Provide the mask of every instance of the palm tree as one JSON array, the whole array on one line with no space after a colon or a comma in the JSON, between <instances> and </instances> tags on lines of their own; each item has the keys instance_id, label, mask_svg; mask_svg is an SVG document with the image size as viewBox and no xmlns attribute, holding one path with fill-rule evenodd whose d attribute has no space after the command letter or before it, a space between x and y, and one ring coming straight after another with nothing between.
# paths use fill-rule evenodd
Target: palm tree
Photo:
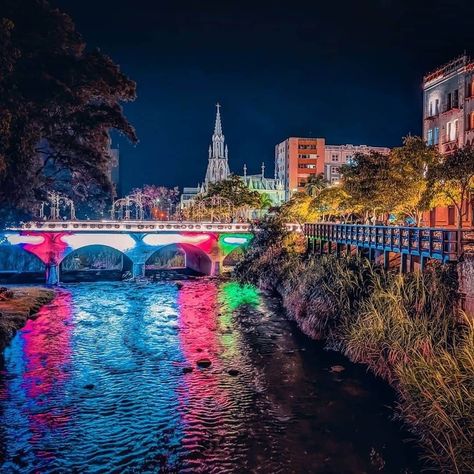
<instances>
[{"instance_id":1,"label":"palm tree","mask_svg":"<svg viewBox=\"0 0 474 474\"><path fill-rule=\"evenodd\" d=\"M320 173L315 175L310 175L305 185L305 191L308 195L313 197L319 194L320 191L328 186L329 184L327 180L325 180L323 173Z\"/></svg>"},{"instance_id":2,"label":"palm tree","mask_svg":"<svg viewBox=\"0 0 474 474\"><path fill-rule=\"evenodd\" d=\"M271 198L268 194L269 193L263 193L261 194L260 195L260 207L262 210L265 209L272 207L273 203L272 199Z\"/></svg>"}]
</instances>

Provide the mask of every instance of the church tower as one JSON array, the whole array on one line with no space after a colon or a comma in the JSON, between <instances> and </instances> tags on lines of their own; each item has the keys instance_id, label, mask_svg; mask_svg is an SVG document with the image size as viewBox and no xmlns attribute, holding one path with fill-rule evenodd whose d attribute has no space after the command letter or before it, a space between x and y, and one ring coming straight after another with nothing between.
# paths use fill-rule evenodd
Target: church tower
<instances>
[{"instance_id":1,"label":"church tower","mask_svg":"<svg viewBox=\"0 0 474 474\"><path fill-rule=\"evenodd\" d=\"M205 181L205 184L212 183L227 179L230 173L228 162L228 150L222 130L220 111L220 104L216 103L216 116L214 132L212 136L212 143L209 147L209 158Z\"/></svg>"}]
</instances>

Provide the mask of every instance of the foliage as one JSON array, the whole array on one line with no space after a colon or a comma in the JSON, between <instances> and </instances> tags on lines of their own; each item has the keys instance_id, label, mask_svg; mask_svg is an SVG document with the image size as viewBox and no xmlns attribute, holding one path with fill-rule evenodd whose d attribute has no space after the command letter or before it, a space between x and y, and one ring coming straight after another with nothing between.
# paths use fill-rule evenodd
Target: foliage
<instances>
[{"instance_id":1,"label":"foliage","mask_svg":"<svg viewBox=\"0 0 474 474\"><path fill-rule=\"evenodd\" d=\"M267 194L269 193L259 193L260 199L259 208L262 209L269 209L273 204L271 197Z\"/></svg>"},{"instance_id":2,"label":"foliage","mask_svg":"<svg viewBox=\"0 0 474 474\"><path fill-rule=\"evenodd\" d=\"M383 271L382 267L357 257L337 258L333 255L310 258L298 249L287 250L282 242L287 238L286 229L277 223L270 223L263 229L261 239L257 233L235 274L241 281L254 283L265 289L279 291L288 315L295 320L304 332L312 337L325 339L328 348L341 351L353 361L366 364L372 372L390 382L399 394L398 415L416 436L425 449L427 460L443 472L472 472L474 468L474 457L472 446L474 435L474 325L459 308L457 273L455 267L432 264L426 272L403 274Z\"/></svg>"},{"instance_id":3,"label":"foliage","mask_svg":"<svg viewBox=\"0 0 474 474\"><path fill-rule=\"evenodd\" d=\"M317 208L314 205L314 198L305 193L297 192L291 196L290 200L281 206L279 211L280 217L288 222L296 222L302 224L306 222L313 222L317 220L320 215Z\"/></svg>"},{"instance_id":4,"label":"foliage","mask_svg":"<svg viewBox=\"0 0 474 474\"><path fill-rule=\"evenodd\" d=\"M463 217L468 213L468 207L464 205L474 184L474 146L470 145L466 146L440 158L436 165L431 168L429 175L430 185L436 188L441 195L445 197L448 202L455 206L457 213L457 226L461 229Z\"/></svg>"},{"instance_id":5,"label":"foliage","mask_svg":"<svg viewBox=\"0 0 474 474\"><path fill-rule=\"evenodd\" d=\"M323 173L320 173L316 175L310 175L305 185L305 193L313 197L318 195L321 191L329 186L329 182L325 179Z\"/></svg>"},{"instance_id":6,"label":"foliage","mask_svg":"<svg viewBox=\"0 0 474 474\"><path fill-rule=\"evenodd\" d=\"M422 138L418 137L409 136L404 138L404 142L402 147L394 148L391 152L389 159L393 174L393 186L396 198L396 203L391 211L400 218L411 218L417 225L421 224L423 212L428 211L436 205L439 201L439 193L436 193L435 187L431 186L428 177L429 170L439 161L440 155L436 148L427 145Z\"/></svg>"},{"instance_id":7,"label":"foliage","mask_svg":"<svg viewBox=\"0 0 474 474\"><path fill-rule=\"evenodd\" d=\"M323 221L338 217L345 219L350 215L358 210L354 203L351 199L350 196L341 186L336 185L334 186L328 187L321 190L317 197L313 199L313 204L317 209Z\"/></svg>"},{"instance_id":8,"label":"foliage","mask_svg":"<svg viewBox=\"0 0 474 474\"><path fill-rule=\"evenodd\" d=\"M156 210L163 211L170 213L173 213L179 200L179 191L178 187L168 188L164 186L148 185L144 185L143 187L132 189L131 194L137 196L150 213L151 217L162 217L156 215Z\"/></svg>"},{"instance_id":9,"label":"foliage","mask_svg":"<svg viewBox=\"0 0 474 474\"><path fill-rule=\"evenodd\" d=\"M389 213L396 206L398 199L398 195L394 185L394 170L391 165L389 157L378 152L372 151L368 153L356 153L351 163L341 166L341 172L343 179L343 188L351 197L354 203L367 215L371 214L374 220L377 216Z\"/></svg>"},{"instance_id":10,"label":"foliage","mask_svg":"<svg viewBox=\"0 0 474 474\"><path fill-rule=\"evenodd\" d=\"M120 103L135 99L135 83L126 77L112 60L97 50L88 51L84 41L67 15L50 6L46 0L3 0L0 19L0 202L4 211L8 207L31 210L36 199L42 199L47 190L61 187L61 183L67 183L67 188L71 193L79 184L89 191L110 191L109 169L111 161L109 131L115 129L126 135L131 141L136 141L135 131L123 115Z\"/></svg>"},{"instance_id":11,"label":"foliage","mask_svg":"<svg viewBox=\"0 0 474 474\"><path fill-rule=\"evenodd\" d=\"M256 191L250 190L240 177L231 174L227 179L213 183L209 183L205 197L219 196L229 200L235 209L258 209L261 205L261 199L260 194Z\"/></svg>"}]
</instances>

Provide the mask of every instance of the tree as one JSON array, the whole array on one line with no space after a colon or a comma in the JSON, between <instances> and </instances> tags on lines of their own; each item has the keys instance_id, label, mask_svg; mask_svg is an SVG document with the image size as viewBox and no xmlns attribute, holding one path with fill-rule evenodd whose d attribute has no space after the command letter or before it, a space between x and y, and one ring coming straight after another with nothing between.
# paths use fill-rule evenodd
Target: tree
<instances>
[{"instance_id":1,"label":"tree","mask_svg":"<svg viewBox=\"0 0 474 474\"><path fill-rule=\"evenodd\" d=\"M148 207L153 217L158 217L154 215L157 211L161 213L166 211L169 215L174 211L179 199L179 191L178 187L168 188L164 186L148 185L144 185L143 187L132 189L131 194L140 196L140 198L145 206Z\"/></svg>"},{"instance_id":2,"label":"tree","mask_svg":"<svg viewBox=\"0 0 474 474\"><path fill-rule=\"evenodd\" d=\"M295 222L301 224L317 221L320 216L317 208L314 204L314 198L303 192L297 192L292 195L289 201L283 204L280 208L279 214L284 221L289 222Z\"/></svg>"},{"instance_id":3,"label":"tree","mask_svg":"<svg viewBox=\"0 0 474 474\"><path fill-rule=\"evenodd\" d=\"M321 191L329 186L328 180L325 180L323 173L320 173L315 175L310 175L305 185L305 192L310 196L316 196Z\"/></svg>"},{"instance_id":4,"label":"tree","mask_svg":"<svg viewBox=\"0 0 474 474\"><path fill-rule=\"evenodd\" d=\"M374 151L367 153L356 153L352 162L341 167L342 181L342 189L351 197L354 206L358 206L365 215L365 220L371 213L374 220L379 216L388 214L396 206L398 199L398 193L394 185L396 177L394 168L391 164L390 157Z\"/></svg>"},{"instance_id":5,"label":"tree","mask_svg":"<svg viewBox=\"0 0 474 474\"><path fill-rule=\"evenodd\" d=\"M435 187L440 194L450 203L456 208L456 218L458 231L462 228L462 224L463 218L468 214L468 200L474 186L474 146L470 145L466 145L450 154L442 156L436 165L431 168L428 178L431 186ZM461 237L460 232L458 232L459 240Z\"/></svg>"},{"instance_id":6,"label":"tree","mask_svg":"<svg viewBox=\"0 0 474 474\"><path fill-rule=\"evenodd\" d=\"M273 202L271 198L268 194L269 193L260 193L260 208L263 209L268 209L273 206Z\"/></svg>"},{"instance_id":7,"label":"tree","mask_svg":"<svg viewBox=\"0 0 474 474\"><path fill-rule=\"evenodd\" d=\"M340 217L345 220L349 214L350 214L354 211L354 207L349 195L341 186L335 186L324 188L317 197L313 199L313 205L318 211L324 221L326 217L329 221L331 218Z\"/></svg>"},{"instance_id":8,"label":"tree","mask_svg":"<svg viewBox=\"0 0 474 474\"><path fill-rule=\"evenodd\" d=\"M396 194L396 202L392 212L397 215L403 218L410 217L419 227L424 212L428 211L434 207L439 199L439 194L434 186L430 186L428 177L430 170L440 159L440 155L437 149L428 145L421 137L409 136L404 138L403 146L393 149L390 155L390 164L392 168L393 180L393 187Z\"/></svg>"},{"instance_id":9,"label":"tree","mask_svg":"<svg viewBox=\"0 0 474 474\"><path fill-rule=\"evenodd\" d=\"M261 206L261 199L260 194L256 191L250 190L240 177L231 174L227 179L212 183L209 184L205 197L219 196L230 201L233 207L237 210L242 212L251 209L259 209Z\"/></svg>"},{"instance_id":10,"label":"tree","mask_svg":"<svg viewBox=\"0 0 474 474\"><path fill-rule=\"evenodd\" d=\"M111 189L109 174L111 158L109 151L109 131L114 128L135 142L135 131L125 117L120 103L136 99L135 83L126 77L112 60L97 50L89 51L69 16L50 6L47 0L3 0L0 19L0 203L4 211L7 207L31 210L36 200L43 199L46 191L63 186L71 193L81 184L90 192L98 190L108 193Z\"/></svg>"}]
</instances>

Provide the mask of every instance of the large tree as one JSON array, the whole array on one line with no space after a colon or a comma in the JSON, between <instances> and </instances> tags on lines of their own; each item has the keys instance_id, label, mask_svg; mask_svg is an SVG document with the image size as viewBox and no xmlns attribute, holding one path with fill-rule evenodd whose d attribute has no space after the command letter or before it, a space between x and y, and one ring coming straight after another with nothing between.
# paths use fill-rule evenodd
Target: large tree
<instances>
[{"instance_id":1,"label":"large tree","mask_svg":"<svg viewBox=\"0 0 474 474\"><path fill-rule=\"evenodd\" d=\"M465 147L457 149L452 153L442 156L436 165L431 168L428 176L431 187L436 188L439 193L444 197L447 202L455 207L456 211L456 218L458 230L462 227L463 218L467 215L469 207L468 203L474 187L474 146L470 145L466 145Z\"/></svg>"},{"instance_id":2,"label":"large tree","mask_svg":"<svg viewBox=\"0 0 474 474\"><path fill-rule=\"evenodd\" d=\"M395 175L395 171L391 164L390 157L375 151L367 153L356 153L350 164L343 165L341 168L342 180L342 187L352 199L353 203L353 207L358 207L365 215L366 221L371 214L374 220L378 217L384 216L393 210L397 202L398 194L394 185Z\"/></svg>"},{"instance_id":3,"label":"large tree","mask_svg":"<svg viewBox=\"0 0 474 474\"><path fill-rule=\"evenodd\" d=\"M428 146L422 138L414 136L408 136L404 138L403 146L394 148L390 155L390 163L392 171L393 187L396 197L396 201L392 212L402 218L411 218L417 225L421 224L423 213L433 208L437 204L443 202L435 186L431 186L429 180L430 170L440 161L440 154L435 147Z\"/></svg>"},{"instance_id":4,"label":"large tree","mask_svg":"<svg viewBox=\"0 0 474 474\"><path fill-rule=\"evenodd\" d=\"M121 102L135 100L136 84L126 77L112 60L97 50L89 51L69 16L54 8L45 0L2 0L0 8L0 205L3 210L10 208L32 210L35 200L43 198L46 191L53 188L67 190L72 193L74 189L110 191L109 169L111 158L109 151L110 142L109 131L115 129L127 136L132 141L136 141L135 131L123 114Z\"/></svg>"}]
</instances>

